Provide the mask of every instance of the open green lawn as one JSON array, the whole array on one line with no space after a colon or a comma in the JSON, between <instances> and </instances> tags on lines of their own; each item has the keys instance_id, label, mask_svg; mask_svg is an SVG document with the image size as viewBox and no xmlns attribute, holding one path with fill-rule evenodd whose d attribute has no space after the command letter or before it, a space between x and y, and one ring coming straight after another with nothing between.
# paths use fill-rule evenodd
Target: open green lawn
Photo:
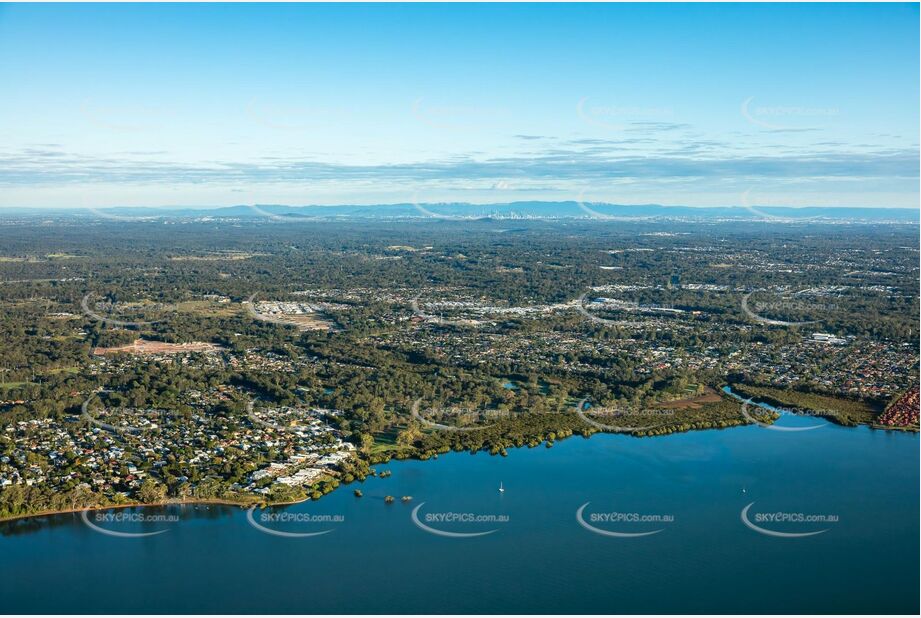
<instances>
[{"instance_id":1,"label":"open green lawn","mask_svg":"<svg viewBox=\"0 0 921 618\"><path fill-rule=\"evenodd\" d=\"M23 381L16 382L0 382L0 388L7 389L16 388L21 387L28 384L32 384L31 382Z\"/></svg>"},{"instance_id":2,"label":"open green lawn","mask_svg":"<svg viewBox=\"0 0 921 618\"><path fill-rule=\"evenodd\" d=\"M389 430L374 434L374 444L371 449L371 455L388 452L396 452L407 449L396 444L396 435L400 428L392 428Z\"/></svg>"}]
</instances>

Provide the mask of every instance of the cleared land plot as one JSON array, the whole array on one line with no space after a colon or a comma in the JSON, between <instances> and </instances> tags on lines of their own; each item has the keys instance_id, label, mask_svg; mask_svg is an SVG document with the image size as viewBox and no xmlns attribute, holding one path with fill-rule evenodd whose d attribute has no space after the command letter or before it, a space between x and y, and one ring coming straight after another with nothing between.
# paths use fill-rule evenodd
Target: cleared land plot
<instances>
[{"instance_id":1,"label":"cleared land plot","mask_svg":"<svg viewBox=\"0 0 921 618\"><path fill-rule=\"evenodd\" d=\"M206 262L217 261L236 261L249 259L254 257L267 255L260 253L234 252L223 252L203 255L186 255L170 256L168 260L175 261L202 261Z\"/></svg>"},{"instance_id":2,"label":"cleared land plot","mask_svg":"<svg viewBox=\"0 0 921 618\"><path fill-rule=\"evenodd\" d=\"M93 350L95 355L106 355L123 353L136 354L173 354L191 352L215 352L222 351L222 347L215 344L203 342L190 342L177 344L137 339L131 344L115 347L98 347Z\"/></svg>"},{"instance_id":3,"label":"cleared land plot","mask_svg":"<svg viewBox=\"0 0 921 618\"><path fill-rule=\"evenodd\" d=\"M719 402L723 399L718 393L707 386L703 394L690 398L678 400L661 402L654 405L658 408L679 409L700 409L706 404Z\"/></svg>"}]
</instances>

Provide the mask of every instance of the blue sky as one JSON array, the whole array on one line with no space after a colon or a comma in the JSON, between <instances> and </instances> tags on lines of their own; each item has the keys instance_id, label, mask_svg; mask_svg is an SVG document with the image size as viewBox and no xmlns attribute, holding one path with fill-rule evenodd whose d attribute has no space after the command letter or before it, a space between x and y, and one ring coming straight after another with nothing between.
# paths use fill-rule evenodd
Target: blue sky
<instances>
[{"instance_id":1,"label":"blue sky","mask_svg":"<svg viewBox=\"0 0 921 618\"><path fill-rule=\"evenodd\" d=\"M919 5L625 5L170 5L0 5L0 206L215 206L250 203L320 204L561 199L702 206L739 204L919 207Z\"/></svg>"}]
</instances>

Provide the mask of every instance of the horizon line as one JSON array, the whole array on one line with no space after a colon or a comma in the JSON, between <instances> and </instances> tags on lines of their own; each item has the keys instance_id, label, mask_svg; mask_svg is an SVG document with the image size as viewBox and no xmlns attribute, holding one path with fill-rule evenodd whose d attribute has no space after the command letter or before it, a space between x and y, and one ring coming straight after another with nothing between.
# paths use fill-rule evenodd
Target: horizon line
<instances>
[{"instance_id":1,"label":"horizon line","mask_svg":"<svg viewBox=\"0 0 921 618\"><path fill-rule=\"evenodd\" d=\"M190 209L217 210L233 208L273 207L290 208L331 208L352 207L367 208L423 205L484 207L493 206L513 206L519 204L541 205L564 204L643 208L683 208L696 210L717 209L736 209L749 210L753 208L767 208L796 210L815 209L838 209L857 210L861 209L915 211L921 212L921 206L833 205L801 205L757 204L700 205L668 204L651 202L643 203L622 203L603 201L563 200L516 200L514 201L472 202L467 201L399 202L375 202L363 203L347 202L331 204L298 204L276 203L237 203L221 205L205 204L207 205L183 204L148 206L121 205L115 206L87 206L83 205L65 206L0 206L0 212L9 210L28 211L52 211L56 210L77 211L105 211L125 209L148 210L173 210Z\"/></svg>"}]
</instances>

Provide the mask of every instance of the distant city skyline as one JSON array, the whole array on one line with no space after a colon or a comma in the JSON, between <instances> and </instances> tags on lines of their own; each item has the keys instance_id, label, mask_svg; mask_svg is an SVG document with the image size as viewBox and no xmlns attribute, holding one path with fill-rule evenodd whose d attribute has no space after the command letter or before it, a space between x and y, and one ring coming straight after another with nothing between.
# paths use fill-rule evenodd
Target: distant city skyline
<instances>
[{"instance_id":1,"label":"distant city skyline","mask_svg":"<svg viewBox=\"0 0 921 618\"><path fill-rule=\"evenodd\" d=\"M225 206L239 204L365 204L423 202L497 203L527 200L574 200L694 206L765 205L919 208L919 45L917 4L765 5L524 5L4 5L0 8L0 198L0 207Z\"/></svg>"}]
</instances>

